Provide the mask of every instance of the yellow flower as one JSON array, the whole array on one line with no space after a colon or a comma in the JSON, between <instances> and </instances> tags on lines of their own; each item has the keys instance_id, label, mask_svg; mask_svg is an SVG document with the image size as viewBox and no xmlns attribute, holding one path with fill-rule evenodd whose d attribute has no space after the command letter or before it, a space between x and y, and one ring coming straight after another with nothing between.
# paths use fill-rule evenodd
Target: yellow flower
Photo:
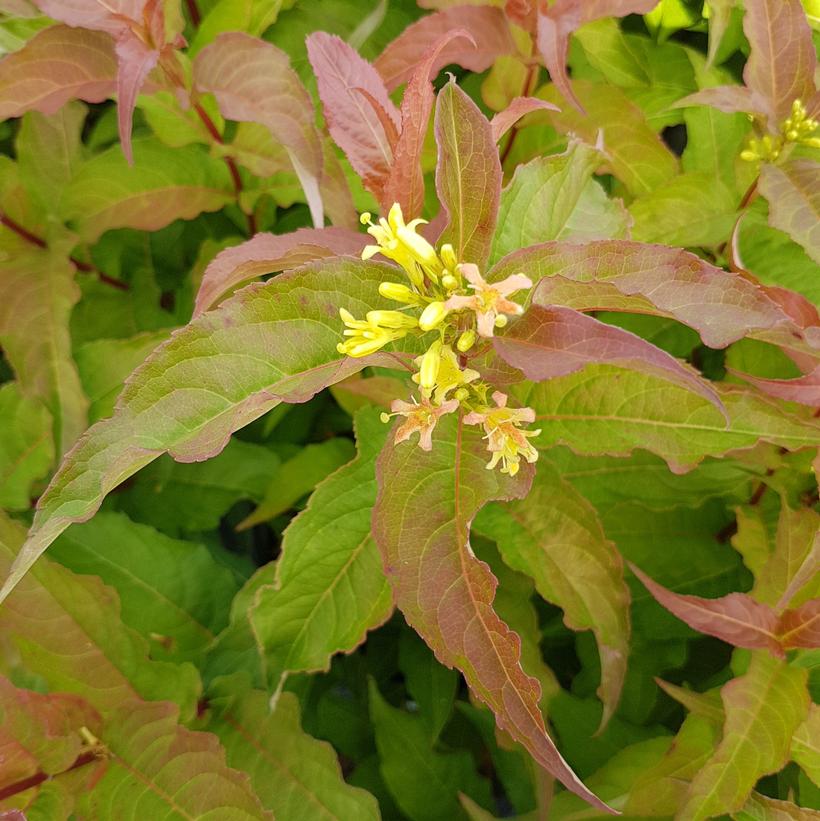
<instances>
[{"instance_id":1,"label":"yellow flower","mask_svg":"<svg viewBox=\"0 0 820 821\"><path fill-rule=\"evenodd\" d=\"M493 470L500 461L502 465L501 472L515 477L520 468L520 460L522 456L530 463L534 463L538 458L538 452L528 439L540 434L540 430L521 430L519 425L532 423L535 419L535 412L530 408L513 409L506 407L508 396L496 390L492 395L497 407L486 407L468 414L464 417L464 423L470 425L482 425L486 434L484 438L488 440L488 450L491 454L491 458L486 467Z\"/></svg>"},{"instance_id":2,"label":"yellow flower","mask_svg":"<svg viewBox=\"0 0 820 821\"><path fill-rule=\"evenodd\" d=\"M477 380L480 376L478 371L468 368L461 368L455 353L449 345L443 345L437 339L425 355L416 359L415 363L420 371L412 377L428 395L434 390L434 398L437 403L443 403L450 392Z\"/></svg>"},{"instance_id":3,"label":"yellow flower","mask_svg":"<svg viewBox=\"0 0 820 821\"><path fill-rule=\"evenodd\" d=\"M417 319L397 311L369 311L365 320L358 320L348 311L342 308L340 315L346 327L343 333L349 338L336 346L339 352L353 357L364 357L376 352L387 344L406 335L409 330L419 327Z\"/></svg>"},{"instance_id":4,"label":"yellow flower","mask_svg":"<svg viewBox=\"0 0 820 821\"><path fill-rule=\"evenodd\" d=\"M434 282L438 282L438 276L444 267L439 259L434 247L426 240L416 233L417 226L427 222L422 219L415 219L405 225L400 205L396 202L390 209L387 219L381 218L377 224L372 223L369 213L362 214L361 220L370 226L367 230L378 244L366 246L362 252L362 259L368 260L375 255L380 254L398 263L405 270L415 287L423 287L425 273Z\"/></svg>"}]
</instances>

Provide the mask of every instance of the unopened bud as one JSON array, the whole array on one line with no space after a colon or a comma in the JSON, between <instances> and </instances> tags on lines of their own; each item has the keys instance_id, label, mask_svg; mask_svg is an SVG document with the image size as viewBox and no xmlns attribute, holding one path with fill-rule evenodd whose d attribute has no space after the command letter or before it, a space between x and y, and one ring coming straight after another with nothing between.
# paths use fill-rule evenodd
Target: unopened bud
<instances>
[{"instance_id":1,"label":"unopened bud","mask_svg":"<svg viewBox=\"0 0 820 821\"><path fill-rule=\"evenodd\" d=\"M438 339L430 347L427 352L423 355L419 375L419 383L422 388L427 389L431 389L435 386L440 365L440 355L441 343Z\"/></svg>"},{"instance_id":2,"label":"unopened bud","mask_svg":"<svg viewBox=\"0 0 820 821\"><path fill-rule=\"evenodd\" d=\"M406 285L390 282L382 282L379 286L379 293L384 297L391 300L407 304L415 304L418 300L418 295Z\"/></svg>"},{"instance_id":3,"label":"unopened bud","mask_svg":"<svg viewBox=\"0 0 820 821\"><path fill-rule=\"evenodd\" d=\"M422 313L418 321L418 326L424 331L428 331L433 329L440 325L449 312L445 307L443 302L437 301L429 304Z\"/></svg>"},{"instance_id":4,"label":"unopened bud","mask_svg":"<svg viewBox=\"0 0 820 821\"><path fill-rule=\"evenodd\" d=\"M457 278L451 274L447 273L442 277L441 284L447 291L451 291L455 289L459 286L459 282Z\"/></svg>"},{"instance_id":5,"label":"unopened bud","mask_svg":"<svg viewBox=\"0 0 820 821\"><path fill-rule=\"evenodd\" d=\"M460 402L466 399L469 395L469 391L465 388L458 388L453 395L456 400Z\"/></svg>"},{"instance_id":6,"label":"unopened bud","mask_svg":"<svg viewBox=\"0 0 820 821\"><path fill-rule=\"evenodd\" d=\"M472 348L476 340L476 332L473 330L467 330L462 333L455 345L460 352L465 353Z\"/></svg>"},{"instance_id":7,"label":"unopened bud","mask_svg":"<svg viewBox=\"0 0 820 821\"><path fill-rule=\"evenodd\" d=\"M458 262L453 246L449 243L446 243L441 246L440 253L441 259L445 267L451 270L455 269Z\"/></svg>"}]
</instances>

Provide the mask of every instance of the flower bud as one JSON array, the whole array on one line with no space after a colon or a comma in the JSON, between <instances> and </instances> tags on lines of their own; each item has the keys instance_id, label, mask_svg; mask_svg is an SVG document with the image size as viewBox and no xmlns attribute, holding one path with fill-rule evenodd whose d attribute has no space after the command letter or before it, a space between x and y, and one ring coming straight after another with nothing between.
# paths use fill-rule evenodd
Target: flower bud
<instances>
[{"instance_id":1,"label":"flower bud","mask_svg":"<svg viewBox=\"0 0 820 821\"><path fill-rule=\"evenodd\" d=\"M379 293L384 297L391 300L407 304L413 304L418 302L418 295L406 285L390 282L382 282L379 286Z\"/></svg>"},{"instance_id":2,"label":"flower bud","mask_svg":"<svg viewBox=\"0 0 820 821\"><path fill-rule=\"evenodd\" d=\"M451 270L454 270L458 262L453 246L449 243L446 243L441 246L440 253L442 261L445 267Z\"/></svg>"},{"instance_id":3,"label":"flower bud","mask_svg":"<svg viewBox=\"0 0 820 821\"><path fill-rule=\"evenodd\" d=\"M441 283L444 288L448 291L455 290L460 284L457 278L451 274L447 272L442 278Z\"/></svg>"},{"instance_id":4,"label":"flower bud","mask_svg":"<svg viewBox=\"0 0 820 821\"><path fill-rule=\"evenodd\" d=\"M433 329L440 325L449 312L445 307L443 302L437 301L429 304L422 313L418 321L418 326L424 331L428 331Z\"/></svg>"},{"instance_id":5,"label":"flower bud","mask_svg":"<svg viewBox=\"0 0 820 821\"><path fill-rule=\"evenodd\" d=\"M467 330L462 333L456 344L457 349L462 353L465 353L472 348L476 340L476 332L473 330Z\"/></svg>"},{"instance_id":6,"label":"flower bud","mask_svg":"<svg viewBox=\"0 0 820 821\"><path fill-rule=\"evenodd\" d=\"M419 383L422 388L430 390L435 386L440 365L440 357L441 343L438 339L429 348L422 358L419 375Z\"/></svg>"},{"instance_id":7,"label":"flower bud","mask_svg":"<svg viewBox=\"0 0 820 821\"><path fill-rule=\"evenodd\" d=\"M453 396L456 400L460 402L466 399L469 395L469 391L465 388L459 388L454 392Z\"/></svg>"}]
</instances>

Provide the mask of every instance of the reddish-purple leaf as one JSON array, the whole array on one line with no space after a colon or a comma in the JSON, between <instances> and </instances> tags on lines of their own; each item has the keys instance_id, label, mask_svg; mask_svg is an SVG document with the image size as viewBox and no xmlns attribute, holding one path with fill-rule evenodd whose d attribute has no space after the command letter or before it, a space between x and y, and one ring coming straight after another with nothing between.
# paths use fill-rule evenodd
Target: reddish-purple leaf
<instances>
[{"instance_id":1,"label":"reddish-purple leaf","mask_svg":"<svg viewBox=\"0 0 820 821\"><path fill-rule=\"evenodd\" d=\"M268 128L275 139L286 148L307 200L315 227L324 225L323 207L319 187L323 171L323 153L321 139L314 122L314 111L310 97L293 69L286 53L259 38L240 32L229 32L220 35L197 55L194 62L194 83L197 90L214 94L223 117L235 120L260 123Z\"/></svg>"},{"instance_id":2,"label":"reddish-purple leaf","mask_svg":"<svg viewBox=\"0 0 820 821\"><path fill-rule=\"evenodd\" d=\"M113 36L117 35L128 25L128 21L142 21L148 0L107 0L103 2L96 0L34 0L35 4L48 16L66 23L71 26L107 32Z\"/></svg>"},{"instance_id":3,"label":"reddish-purple leaf","mask_svg":"<svg viewBox=\"0 0 820 821\"><path fill-rule=\"evenodd\" d=\"M666 609L697 631L714 636L732 645L749 649L766 649L778 656L783 656L783 650L778 639L778 617L770 607L756 602L744 593L733 593L717 599L707 599L690 595L677 594L656 583L639 569L630 563L630 568L659 603Z\"/></svg>"},{"instance_id":4,"label":"reddish-purple leaf","mask_svg":"<svg viewBox=\"0 0 820 821\"><path fill-rule=\"evenodd\" d=\"M508 255L493 268L489 278L498 281L513 273L524 273L537 283L532 302L544 305L560 304L584 311L597 309L659 314L673 318L697 330L706 344L719 349L758 330L767 330L779 325L790 326L790 319L761 287L738 275L726 272L683 250L620 240L603 240L580 245L567 242L552 242L530 247Z\"/></svg>"},{"instance_id":5,"label":"reddish-purple leaf","mask_svg":"<svg viewBox=\"0 0 820 821\"><path fill-rule=\"evenodd\" d=\"M100 102L114 93L117 68L113 42L107 34L57 25L45 29L36 34L23 48L0 61L0 118L18 117L30 109L51 115L70 99L80 99L90 102Z\"/></svg>"},{"instance_id":6,"label":"reddish-purple leaf","mask_svg":"<svg viewBox=\"0 0 820 821\"><path fill-rule=\"evenodd\" d=\"M559 111L558 107L544 100L533 97L515 97L505 109L497 113L491 120L491 126L493 139L496 143L518 120L527 114L537 110L548 110Z\"/></svg>"},{"instance_id":7,"label":"reddish-purple leaf","mask_svg":"<svg viewBox=\"0 0 820 821\"><path fill-rule=\"evenodd\" d=\"M744 81L755 99L755 108L767 116L770 129L777 130L781 122L790 115L792 103L797 98L806 103L815 95L814 74L817 62L811 31L801 0L752 0L745 4L744 30L752 49L744 70Z\"/></svg>"},{"instance_id":8,"label":"reddish-purple leaf","mask_svg":"<svg viewBox=\"0 0 820 821\"><path fill-rule=\"evenodd\" d=\"M152 68L156 65L168 42L166 38L164 5L158 0L114 0L104 3L97 0L36 0L38 7L48 15L69 25L107 33L115 39L118 65L117 79L119 135L124 153L130 164L132 159L131 144L131 131L133 111L137 95Z\"/></svg>"},{"instance_id":9,"label":"reddish-purple leaf","mask_svg":"<svg viewBox=\"0 0 820 821\"><path fill-rule=\"evenodd\" d=\"M409 81L424 57L424 53L456 29L467 30L473 42L447 38L444 47L438 51L432 62L428 73L437 73L443 66L454 63L476 72L482 72L489 68L498 56L505 54L514 54L517 50L507 22L501 9L487 6L465 6L449 8L424 17L406 28L396 39L389 44L375 62L376 68L391 91L401 84Z\"/></svg>"},{"instance_id":10,"label":"reddish-purple leaf","mask_svg":"<svg viewBox=\"0 0 820 821\"><path fill-rule=\"evenodd\" d=\"M489 257L496 226L502 183L502 170L490 123L467 94L451 81L439 92L435 121L435 133L438 146L438 161L436 173L436 187L442 207L449 214L449 222L439 240L453 244L458 261L474 263L482 269Z\"/></svg>"},{"instance_id":11,"label":"reddish-purple leaf","mask_svg":"<svg viewBox=\"0 0 820 821\"><path fill-rule=\"evenodd\" d=\"M732 373L753 385L768 395L814 407L820 407L820 364L809 373L795 379L768 379L754 376L730 369Z\"/></svg>"},{"instance_id":12,"label":"reddish-purple leaf","mask_svg":"<svg viewBox=\"0 0 820 821\"><path fill-rule=\"evenodd\" d=\"M383 82L376 69L339 37L316 31L307 38L307 53L317 78L318 89L328 127L334 140L345 153L354 169L362 178L365 186L379 199L393 162L393 152L401 126L399 111L389 97Z\"/></svg>"},{"instance_id":13,"label":"reddish-purple leaf","mask_svg":"<svg viewBox=\"0 0 820 821\"><path fill-rule=\"evenodd\" d=\"M117 39L116 50L118 61L117 87L118 101L118 128L124 154L129 163L133 162L133 154L131 144L131 136L134 110L137 97L149 73L157 65L160 55L158 50L150 47L138 36L128 30Z\"/></svg>"},{"instance_id":14,"label":"reddish-purple leaf","mask_svg":"<svg viewBox=\"0 0 820 821\"><path fill-rule=\"evenodd\" d=\"M785 649L798 648L820 648L820 599L816 598L806 602L795 609L787 610L781 617L778 627L782 644Z\"/></svg>"},{"instance_id":15,"label":"reddish-purple leaf","mask_svg":"<svg viewBox=\"0 0 820 821\"><path fill-rule=\"evenodd\" d=\"M499 726L524 745L537 762L563 782L568 788L600 809L609 809L584 786L557 751L546 730L538 705L541 686L524 673L520 665L521 640L496 614L492 608L497 582L486 564L476 559L469 545L470 521L487 501L525 497L532 478L532 468L527 464L515 478L484 469L488 454L481 433L450 414L439 421L431 452L423 451L415 442L387 443L377 463L379 493L373 515L373 529L399 608L444 665L460 668L474 693L494 711Z\"/></svg>"},{"instance_id":16,"label":"reddish-purple leaf","mask_svg":"<svg viewBox=\"0 0 820 821\"><path fill-rule=\"evenodd\" d=\"M557 0L553 4L539 11L537 25L537 45L552 80L567 100L583 111L582 105L572 90L567 73L566 68L570 35L584 24L608 16L621 17L631 13L648 13L657 4L657 0L585 0L581 2L574 0Z\"/></svg>"},{"instance_id":17,"label":"reddish-purple leaf","mask_svg":"<svg viewBox=\"0 0 820 821\"><path fill-rule=\"evenodd\" d=\"M705 398L727 415L719 396L696 371L635 334L565 307L532 305L522 318L514 322L507 331L494 337L495 350L507 362L522 371L528 379L539 382L576 372L591 363L609 363L659 375Z\"/></svg>"},{"instance_id":18,"label":"reddish-purple leaf","mask_svg":"<svg viewBox=\"0 0 820 821\"><path fill-rule=\"evenodd\" d=\"M673 108L694 105L708 105L726 113L745 112L752 112L756 110L757 101L748 88L741 86L715 86L717 87L706 88L685 97L674 104Z\"/></svg>"},{"instance_id":19,"label":"reddish-purple leaf","mask_svg":"<svg viewBox=\"0 0 820 821\"><path fill-rule=\"evenodd\" d=\"M393 169L383 191L381 205L386 211L395 201L401 204L406 218L411 219L420 216L424 200L424 181L421 166L421 155L435 96L430 78L433 67L441 51L455 39L471 39L464 30L458 29L446 34L431 47L415 70L405 91L401 107L401 133L395 148Z\"/></svg>"},{"instance_id":20,"label":"reddish-purple leaf","mask_svg":"<svg viewBox=\"0 0 820 821\"><path fill-rule=\"evenodd\" d=\"M222 298L239 286L263 275L293 268L316 259L348 254L359 254L367 238L364 234L337 227L319 229L301 228L291 233L280 235L261 232L248 241L221 251L206 268L196 297L193 315L195 317L212 307Z\"/></svg>"}]
</instances>

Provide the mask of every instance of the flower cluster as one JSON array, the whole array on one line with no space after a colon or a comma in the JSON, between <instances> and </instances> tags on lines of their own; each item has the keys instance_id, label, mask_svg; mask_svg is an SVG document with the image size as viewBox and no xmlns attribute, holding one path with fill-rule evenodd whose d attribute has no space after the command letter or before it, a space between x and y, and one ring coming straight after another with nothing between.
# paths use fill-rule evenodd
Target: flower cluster
<instances>
[{"instance_id":1,"label":"flower cluster","mask_svg":"<svg viewBox=\"0 0 820 821\"><path fill-rule=\"evenodd\" d=\"M438 250L415 230L426 221L417 218L406 224L399 204L393 204L387 218L373 224L370 214L362 214L362 222L376 242L362 250L363 260L379 254L399 264L407 276L408 283L382 282L378 290L383 297L401 304L401 309L370 311L360 320L344 309L340 309L346 339L338 345L339 352L354 357L364 357L409 334L423 336L430 333L435 336L424 354L416 359L413 380L419 387L420 397L409 402L397 399L391 404L391 413L381 414L384 422L397 415L405 418L396 433L396 442L405 441L418 431L420 448L431 450L433 430L441 416L464 409L464 423L483 426L491 458L487 466L490 470L500 463L502 472L516 475L522 458L534 463L538 453L528 439L539 431L523 431L520 425L534 421L534 413L530 408L507 409L507 396L497 391L491 396L496 406L487 405L488 385L481 381L479 372L467 366L470 358L482 352L477 342L493 336L495 330L506 326L509 316L521 315L523 307L509 298L516 292L533 287L530 278L516 273L497 283L487 283L475 264L460 261L451 244L444 244Z\"/></svg>"},{"instance_id":2,"label":"flower cluster","mask_svg":"<svg viewBox=\"0 0 820 821\"><path fill-rule=\"evenodd\" d=\"M779 158L784 148L791 144L801 144L820 149L820 136L813 136L820 126L817 120L810 118L803 102L798 99L793 102L791 116L782 123L780 134L776 135L765 135L761 139L751 138L740 156L744 160L750 162L774 162Z\"/></svg>"}]
</instances>

